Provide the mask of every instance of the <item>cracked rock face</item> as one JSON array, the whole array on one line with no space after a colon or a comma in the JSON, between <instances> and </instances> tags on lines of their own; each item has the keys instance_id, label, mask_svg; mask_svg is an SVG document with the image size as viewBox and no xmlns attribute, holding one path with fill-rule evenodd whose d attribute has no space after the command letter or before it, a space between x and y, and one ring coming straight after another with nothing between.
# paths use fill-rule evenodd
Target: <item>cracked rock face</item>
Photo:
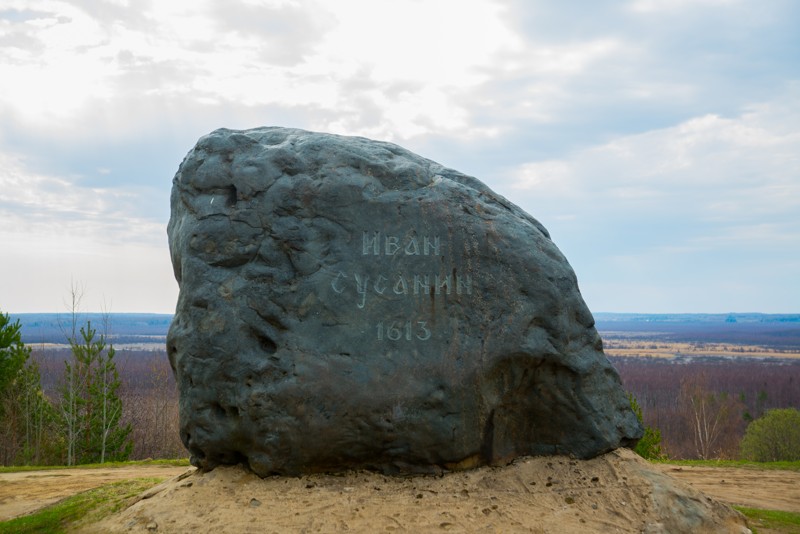
<instances>
[{"instance_id":1,"label":"cracked rock face","mask_svg":"<svg viewBox=\"0 0 800 534\"><path fill-rule=\"evenodd\" d=\"M604 355L591 313L581 298L574 273L541 224L481 182L388 143L281 128L260 128L246 131L218 130L200 139L181 164L173 182L169 243L180 296L168 339L168 353L180 390L181 435L195 465L204 468L243 462L260 476L371 467L388 473L431 472L507 462L520 455L571 454L585 459L635 442L643 432L622 390L618 375Z\"/></svg>"}]
</instances>

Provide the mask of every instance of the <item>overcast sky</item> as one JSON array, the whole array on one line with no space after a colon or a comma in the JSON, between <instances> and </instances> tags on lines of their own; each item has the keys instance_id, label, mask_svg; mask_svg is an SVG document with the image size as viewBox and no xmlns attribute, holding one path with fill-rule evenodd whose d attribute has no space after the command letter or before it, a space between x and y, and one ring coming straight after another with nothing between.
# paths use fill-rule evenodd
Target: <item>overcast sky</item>
<instances>
[{"instance_id":1,"label":"overcast sky","mask_svg":"<svg viewBox=\"0 0 800 534\"><path fill-rule=\"evenodd\" d=\"M177 296L166 240L171 180L182 158L201 136L219 127L287 126L390 141L481 180L543 222L576 271L583 296L593 312L800 312L800 2L789 0L620 0L609 1L439 0L12 1L0 0L0 308L4 312L63 312L72 282L84 286L83 311L173 312Z\"/></svg>"}]
</instances>

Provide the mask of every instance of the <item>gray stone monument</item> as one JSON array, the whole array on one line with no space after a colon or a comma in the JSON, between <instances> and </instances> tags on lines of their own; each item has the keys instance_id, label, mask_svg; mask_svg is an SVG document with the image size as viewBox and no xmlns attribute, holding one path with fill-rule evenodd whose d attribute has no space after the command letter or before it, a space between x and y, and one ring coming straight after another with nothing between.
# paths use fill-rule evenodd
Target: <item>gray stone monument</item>
<instances>
[{"instance_id":1,"label":"gray stone monument","mask_svg":"<svg viewBox=\"0 0 800 534\"><path fill-rule=\"evenodd\" d=\"M243 462L260 476L365 468L391 473L435 472L508 462L521 455L570 454L584 459L636 442L643 432L621 387L619 377L606 358L591 314L581 297L573 270L538 221L479 181L389 143L281 128L260 128L243 131L220 129L202 138L184 159L173 181L169 243L180 295L168 338L168 353L180 390L181 437L197 467Z\"/></svg>"}]
</instances>

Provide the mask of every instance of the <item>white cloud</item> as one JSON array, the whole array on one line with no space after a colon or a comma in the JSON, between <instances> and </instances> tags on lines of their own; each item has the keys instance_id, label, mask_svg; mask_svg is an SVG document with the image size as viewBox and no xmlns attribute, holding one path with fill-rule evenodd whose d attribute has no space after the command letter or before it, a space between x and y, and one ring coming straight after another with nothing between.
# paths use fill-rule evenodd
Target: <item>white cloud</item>
<instances>
[{"instance_id":1,"label":"white cloud","mask_svg":"<svg viewBox=\"0 0 800 534\"><path fill-rule=\"evenodd\" d=\"M470 126L469 92L489 79L500 57L521 51L519 37L505 25L502 10L495 1L481 0L466 5L449 0L378 3L361 0L346 0L333 5L323 2L229 3L223 9L213 2L154 2L127 23L100 10L98 16L65 2L51 1L20 3L43 14L29 21L3 22L9 32L24 25L26 34L40 43L39 49L0 51L0 108L24 125L48 135L93 136L98 125L113 135L122 135L116 125L125 122L130 136L136 131L136 111L144 99L179 100L209 106L247 108L276 105L286 108L320 108L336 118L321 118L311 126L344 133L403 139L434 133L468 137L493 135L496 129ZM543 50L540 63L543 69L574 69L582 60L580 52L557 61L553 51ZM102 112L90 125L75 119L82 116L97 115ZM374 113L361 113L365 102Z\"/></svg>"},{"instance_id":2,"label":"white cloud","mask_svg":"<svg viewBox=\"0 0 800 534\"><path fill-rule=\"evenodd\" d=\"M449 0L444 0L380 3L367 0L346 0L337 2L332 14L339 22L318 46L317 50L320 55L334 62L347 64L354 62L368 69L373 80L379 83L390 83L400 81L431 84L437 87L475 85L486 77L476 67L489 66L498 52L519 49L519 40L503 23L500 9L494 2L480 0L466 4Z\"/></svg>"},{"instance_id":3,"label":"white cloud","mask_svg":"<svg viewBox=\"0 0 800 534\"><path fill-rule=\"evenodd\" d=\"M136 217L132 212L133 205L140 197L140 191L123 188L110 189L94 187L82 187L65 178L41 175L28 170L20 158L0 152L0 168L4 169L0 177L0 213L9 224L5 225L4 232L17 233L21 231L28 236L39 236L61 246L72 238L88 238L100 244L110 244L121 239L126 241L151 243L161 240L161 224ZM19 244L25 248L28 242L23 240Z\"/></svg>"},{"instance_id":4,"label":"white cloud","mask_svg":"<svg viewBox=\"0 0 800 534\"><path fill-rule=\"evenodd\" d=\"M459 96L486 80L498 54L519 50L519 39L503 23L501 10L493 1L479 0L467 6L447 0L384 3L350 0L331 5L323 2L229 3L223 13L215 2L153 2L139 14L146 22L99 18L66 2L44 1L26 3L44 15L24 22L3 21L7 32L24 25L28 36L35 38L42 48L0 52L0 105L30 127L75 131L75 118L99 106L104 107L112 130L117 118L125 118L124 94L134 98L178 98L212 105L308 107L351 113L355 120L334 120L327 123L360 130L409 137L440 130L455 135L466 129L473 136L481 130L467 127L468 112ZM358 101L371 100L380 114L367 124L358 115ZM355 78L363 86L356 94L343 90ZM275 56L296 49L289 63Z\"/></svg>"},{"instance_id":5,"label":"white cloud","mask_svg":"<svg viewBox=\"0 0 800 534\"><path fill-rule=\"evenodd\" d=\"M46 310L57 311L61 309L61 299L68 291L72 280L79 281L94 292L124 303L125 308L113 311L171 311L165 303L170 301L169 296L177 294L165 245L166 239L164 223L133 216L129 208L140 195L128 191L81 187L62 178L31 173L19 158L0 152L0 216L4 223L0 229L0 240L3 244L3 260L0 264L0 277L4 282L0 288L0 307L16 313ZM99 298L94 302L86 302L95 310L104 304ZM14 309L6 309L10 302Z\"/></svg>"},{"instance_id":6,"label":"white cloud","mask_svg":"<svg viewBox=\"0 0 800 534\"><path fill-rule=\"evenodd\" d=\"M277 124L394 141L482 179L542 220L576 266L586 289L612 301L615 286L619 276L635 279L643 294L670 299L646 273L673 279L691 265L711 264L710 249L739 264L733 250L758 245L774 268L789 273L788 261L774 262L778 252L798 243L798 126L800 119L795 5L783 0L749 3L738 0L665 0L597 1L575 8L542 0L399 0L394 2L298 0L180 0L141 2L122 0L0 0L0 212L8 224L0 236L14 251L19 273L53 252L63 270L82 271L101 264L114 272L125 272L122 256L130 253L154 267L166 257L164 230L170 176L196 138L219 126L238 128Z\"/></svg>"},{"instance_id":7,"label":"white cloud","mask_svg":"<svg viewBox=\"0 0 800 534\"><path fill-rule=\"evenodd\" d=\"M630 6L633 11L643 13L651 13L670 12L684 10L688 8L696 8L699 6L730 6L740 3L741 0L634 0Z\"/></svg>"},{"instance_id":8,"label":"white cloud","mask_svg":"<svg viewBox=\"0 0 800 534\"><path fill-rule=\"evenodd\" d=\"M668 128L622 137L577 151L564 158L524 163L513 170L504 186L505 193L546 225L577 271L586 300L596 310L599 302L603 310L644 310L677 311L696 308L717 311L757 309L789 312L796 308L799 286L791 282L800 248L800 162L800 84L791 84L784 94L771 101L749 106L735 118L704 115Z\"/></svg>"},{"instance_id":9,"label":"white cloud","mask_svg":"<svg viewBox=\"0 0 800 534\"><path fill-rule=\"evenodd\" d=\"M736 118L724 118L714 115L705 115L669 128L619 138L599 146L584 149L563 160L548 160L523 164L514 171L510 187L533 202L541 198L561 198L565 207L573 200L591 197L597 202L592 212L621 211L657 217L679 214L697 220L737 221L788 217L800 211L800 127L788 127L785 115L796 116L800 110L800 85L792 87L782 99L756 106ZM781 116L775 113L776 108L783 110Z\"/></svg>"}]
</instances>

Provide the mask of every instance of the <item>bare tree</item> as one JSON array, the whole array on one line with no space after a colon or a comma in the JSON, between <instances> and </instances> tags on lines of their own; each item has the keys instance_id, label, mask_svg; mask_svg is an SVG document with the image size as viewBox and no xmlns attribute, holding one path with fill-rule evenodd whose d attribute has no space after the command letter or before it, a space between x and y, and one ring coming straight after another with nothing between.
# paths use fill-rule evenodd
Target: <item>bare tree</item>
<instances>
[{"instance_id":1,"label":"bare tree","mask_svg":"<svg viewBox=\"0 0 800 534\"><path fill-rule=\"evenodd\" d=\"M64 360L64 374L63 383L60 389L61 399L59 406L59 413L64 432L66 443L66 460L68 466L75 465L77 460L77 448L83 432L82 417L82 407L86 400L81 398L81 393L85 388L87 381L88 368L84 365L83 361L76 352L79 346L78 339L78 321L80 305L83 295L83 287L72 281L70 289L70 300L67 304L69 308L70 321L68 330L62 323L61 328L71 347L73 359L72 363L68 360Z\"/></svg>"},{"instance_id":2,"label":"bare tree","mask_svg":"<svg viewBox=\"0 0 800 534\"><path fill-rule=\"evenodd\" d=\"M707 378L705 374L685 378L681 383L680 400L687 418L697 457L701 459L717 458L736 454L735 443L739 440L734 438L734 443L727 443L731 434L740 435L736 428L741 425L743 407L740 402L726 392L712 391L707 384Z\"/></svg>"},{"instance_id":3,"label":"bare tree","mask_svg":"<svg viewBox=\"0 0 800 534\"><path fill-rule=\"evenodd\" d=\"M130 379L125 394L126 405L135 405L136 409L129 412L128 417L133 424L134 458L172 458L186 456L186 451L180 440L178 425L178 402L177 389L166 356L163 352L148 353L143 351L128 359L127 375Z\"/></svg>"},{"instance_id":4,"label":"bare tree","mask_svg":"<svg viewBox=\"0 0 800 534\"><path fill-rule=\"evenodd\" d=\"M97 461L103 463L109 459L126 459L131 452L130 425L121 425L122 403L118 393L121 383L114 358L115 352L113 345L106 343L110 325L110 315L105 311L103 318L105 332L98 336L90 321L80 327L78 336L77 308L81 299L81 291L73 284L71 292L71 329L68 339L71 351L71 358L64 361L64 380L61 390L60 414L67 445L67 465Z\"/></svg>"}]
</instances>

